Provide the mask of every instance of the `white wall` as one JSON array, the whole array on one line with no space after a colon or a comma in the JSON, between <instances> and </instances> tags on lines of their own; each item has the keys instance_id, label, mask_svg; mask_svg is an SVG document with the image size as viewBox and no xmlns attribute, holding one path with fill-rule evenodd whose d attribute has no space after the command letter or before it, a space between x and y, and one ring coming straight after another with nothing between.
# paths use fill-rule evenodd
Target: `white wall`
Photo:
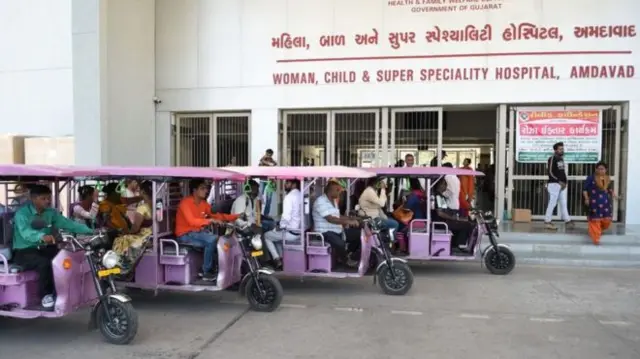
<instances>
[{"instance_id":1,"label":"white wall","mask_svg":"<svg viewBox=\"0 0 640 359\"><path fill-rule=\"evenodd\" d=\"M0 133L13 133L31 135L59 136L73 134L72 70L71 47L71 0L0 0Z\"/></svg>"},{"instance_id":2,"label":"white wall","mask_svg":"<svg viewBox=\"0 0 640 359\"><path fill-rule=\"evenodd\" d=\"M321 0L296 1L156 0L156 94L164 101L157 110L163 113L190 111L252 110L252 118L252 159L260 148L277 148L277 133L269 132L270 136L255 136L263 131L277 131L278 109L325 108L475 104L597 102L629 101L631 109L640 105L638 73L631 78L611 78L571 79L572 66L632 66L638 63L639 37L577 39L574 35L574 26L634 25L640 33L640 1L621 0L606 6L599 0L564 0L480 1L473 5L497 4L501 8L487 11L456 10L447 12L415 12L433 5L409 6L390 6L389 0L355 0L343 1ZM478 68L487 70L487 78L450 81L422 81L416 78L392 83L362 82L362 71L411 69L418 76L421 69L452 69ZM492 41L427 43L424 33L438 26L443 30L465 29L468 24L482 29L487 24L492 26ZM558 27L562 39L503 41L503 31L512 23L517 24L529 21L539 26ZM496 68L546 66L553 69L554 77L550 79L503 80L496 78ZM315 73L317 84L274 85L274 73ZM309 49L278 49L272 47L272 40L284 33L306 37ZM331 71L356 71L356 83L340 84L324 83L324 73ZM389 32L416 32L416 42L394 50L389 46ZM346 35L347 46L323 48L318 44L321 35ZM354 45L354 34L371 34L374 27L379 33L379 45L359 46ZM626 197L638 199L628 203L629 214L640 209L640 190L630 188ZM640 159L632 156L629 160L630 177L640 176ZM629 138L640 136L638 119L630 118ZM640 143L631 141L629 152L640 153ZM285 63L280 60L301 60ZM339 61L335 58L351 58Z\"/></svg>"}]
</instances>

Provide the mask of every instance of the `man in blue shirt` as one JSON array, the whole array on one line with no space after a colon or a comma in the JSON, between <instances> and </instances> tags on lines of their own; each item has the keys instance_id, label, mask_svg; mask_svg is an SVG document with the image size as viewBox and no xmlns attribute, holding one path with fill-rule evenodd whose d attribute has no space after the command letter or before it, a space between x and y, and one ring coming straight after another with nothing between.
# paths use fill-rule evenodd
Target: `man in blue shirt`
<instances>
[{"instance_id":1,"label":"man in blue shirt","mask_svg":"<svg viewBox=\"0 0 640 359\"><path fill-rule=\"evenodd\" d=\"M34 270L38 273L39 293L42 298L42 307L49 310L54 308L55 301L55 289L52 265L52 261L58 252L50 226L78 234L92 234L93 230L85 225L66 218L59 212L51 206L51 188L41 185L35 185L30 190L30 201L17 210L14 219L13 245L14 253L14 263L21 266L23 270ZM47 227L40 229L34 229L31 224L35 217L43 220Z\"/></svg>"},{"instance_id":2,"label":"man in blue shirt","mask_svg":"<svg viewBox=\"0 0 640 359\"><path fill-rule=\"evenodd\" d=\"M360 234L359 223L356 219L351 218L347 216L342 216L336 203L343 189L339 183L330 180L325 187L324 194L316 199L313 205L312 214L315 232L322 233L325 241L329 243L331 247L337 254L337 261L341 262L349 267L356 267L358 262L350 258L349 254L353 254L358 251ZM343 239L342 235L345 229L350 227L356 231L351 234L347 233L347 244Z\"/></svg>"}]
</instances>

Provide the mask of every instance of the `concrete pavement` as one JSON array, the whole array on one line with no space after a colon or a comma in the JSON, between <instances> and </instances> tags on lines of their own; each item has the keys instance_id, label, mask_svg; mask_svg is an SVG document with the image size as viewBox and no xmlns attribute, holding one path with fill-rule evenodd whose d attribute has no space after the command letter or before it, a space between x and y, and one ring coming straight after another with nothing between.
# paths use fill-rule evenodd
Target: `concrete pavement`
<instances>
[{"instance_id":1,"label":"concrete pavement","mask_svg":"<svg viewBox=\"0 0 640 359\"><path fill-rule=\"evenodd\" d=\"M413 268L416 278L413 290L405 297L384 296L368 277L356 280L315 280L283 279L285 298L281 309L270 314L247 312L245 302L232 293L189 295L164 293L155 298L145 294L134 294L135 305L140 315L140 330L134 343L124 348L102 343L99 333L86 331L87 315L82 313L60 320L19 321L0 318L0 358L120 358L231 358L245 359L258 356L262 359L279 358L466 358L487 359L570 358L591 359L640 357L640 270L556 268L519 266L509 277L492 276L475 264L433 263Z\"/></svg>"}]
</instances>

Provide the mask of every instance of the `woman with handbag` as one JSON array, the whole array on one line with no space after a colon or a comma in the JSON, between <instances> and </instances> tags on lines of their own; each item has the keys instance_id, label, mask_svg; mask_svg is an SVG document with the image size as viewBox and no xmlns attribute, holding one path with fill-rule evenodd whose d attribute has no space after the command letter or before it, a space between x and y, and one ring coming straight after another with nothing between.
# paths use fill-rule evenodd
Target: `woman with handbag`
<instances>
[{"instance_id":1,"label":"woman with handbag","mask_svg":"<svg viewBox=\"0 0 640 359\"><path fill-rule=\"evenodd\" d=\"M408 254L407 235L408 226L413 219L426 219L426 204L425 193L419 180L415 178L409 178L408 180L410 191L405 193L400 204L394 211L392 215L400 224L398 232L396 236L399 254Z\"/></svg>"},{"instance_id":2,"label":"woman with handbag","mask_svg":"<svg viewBox=\"0 0 640 359\"><path fill-rule=\"evenodd\" d=\"M397 230L400 224L395 220L387 216L384 210L387 202L387 189L386 182L381 180L378 178L369 178L366 184L366 187L360 196L358 202L360 209L364 211L366 215L372 218L382 218L386 223L387 228Z\"/></svg>"}]
</instances>

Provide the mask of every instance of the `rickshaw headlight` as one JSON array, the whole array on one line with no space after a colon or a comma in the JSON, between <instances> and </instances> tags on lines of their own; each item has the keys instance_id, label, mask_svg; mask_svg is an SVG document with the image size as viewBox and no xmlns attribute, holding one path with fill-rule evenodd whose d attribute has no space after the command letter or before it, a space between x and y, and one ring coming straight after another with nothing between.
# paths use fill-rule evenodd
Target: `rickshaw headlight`
<instances>
[{"instance_id":1,"label":"rickshaw headlight","mask_svg":"<svg viewBox=\"0 0 640 359\"><path fill-rule=\"evenodd\" d=\"M262 248L262 241L259 235L255 235L251 240L251 243L252 247L256 250L261 250Z\"/></svg>"},{"instance_id":2,"label":"rickshaw headlight","mask_svg":"<svg viewBox=\"0 0 640 359\"><path fill-rule=\"evenodd\" d=\"M119 262L119 255L113 251L109 250L103 255L102 259L102 263L105 268L108 269L114 268Z\"/></svg>"}]
</instances>

